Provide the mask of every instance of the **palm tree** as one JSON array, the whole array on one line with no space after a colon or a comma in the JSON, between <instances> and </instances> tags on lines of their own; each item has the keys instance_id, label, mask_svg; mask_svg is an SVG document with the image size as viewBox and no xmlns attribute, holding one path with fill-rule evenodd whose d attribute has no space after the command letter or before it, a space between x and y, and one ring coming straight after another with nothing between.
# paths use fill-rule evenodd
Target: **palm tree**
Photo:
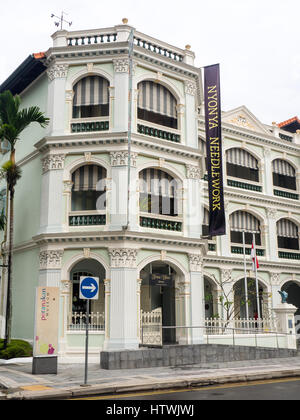
<instances>
[{"instance_id":1,"label":"palm tree","mask_svg":"<svg viewBox=\"0 0 300 420\"><path fill-rule=\"evenodd\" d=\"M0 94L0 140L6 140L10 145L10 159L2 168L2 176L6 178L9 194L9 214L8 255L7 297L6 306L6 324L4 345L5 347L10 343L11 337L12 300L12 262L13 240L14 214L14 201L15 187L19 178L21 177L21 172L15 161L15 145L24 129L34 122L38 123L43 128L47 126L49 121L36 105L25 109L20 109L21 101L19 95L13 96L10 91L6 91Z\"/></svg>"}]
</instances>

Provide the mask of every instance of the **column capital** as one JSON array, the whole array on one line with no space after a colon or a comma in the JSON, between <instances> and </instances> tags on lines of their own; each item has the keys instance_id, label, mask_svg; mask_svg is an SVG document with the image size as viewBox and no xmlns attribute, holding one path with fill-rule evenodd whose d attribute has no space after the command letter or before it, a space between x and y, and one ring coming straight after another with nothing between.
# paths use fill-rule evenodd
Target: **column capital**
<instances>
[{"instance_id":1,"label":"column capital","mask_svg":"<svg viewBox=\"0 0 300 420\"><path fill-rule=\"evenodd\" d=\"M190 271L193 272L202 272L203 268L203 256L202 251L201 253L195 254L188 254L190 267Z\"/></svg>"},{"instance_id":2,"label":"column capital","mask_svg":"<svg viewBox=\"0 0 300 420\"><path fill-rule=\"evenodd\" d=\"M40 270L55 269L60 269L62 264L62 259L64 251L62 250L45 250L40 252L39 256L40 264Z\"/></svg>"},{"instance_id":3,"label":"column capital","mask_svg":"<svg viewBox=\"0 0 300 420\"><path fill-rule=\"evenodd\" d=\"M52 154L54 155L49 155L43 158L42 161L42 170L43 174L51 170L60 170L64 169L64 167L65 155L59 154L56 155Z\"/></svg>"},{"instance_id":4,"label":"column capital","mask_svg":"<svg viewBox=\"0 0 300 420\"><path fill-rule=\"evenodd\" d=\"M123 248L119 248L117 249L110 249L109 252L111 263L111 268L136 268L137 266L137 255L138 251L137 249Z\"/></svg>"},{"instance_id":5,"label":"column capital","mask_svg":"<svg viewBox=\"0 0 300 420\"><path fill-rule=\"evenodd\" d=\"M111 152L110 154L111 162L111 166L115 167L120 166L128 166L128 155L129 157L128 151L119 151L117 152ZM134 167L136 167L137 163L136 161L138 154L136 153L131 152L130 157L131 166Z\"/></svg>"},{"instance_id":6,"label":"column capital","mask_svg":"<svg viewBox=\"0 0 300 420\"><path fill-rule=\"evenodd\" d=\"M55 79L62 78L66 78L67 76L69 65L67 64L54 64L48 68L47 73L49 80L52 81Z\"/></svg>"}]
</instances>

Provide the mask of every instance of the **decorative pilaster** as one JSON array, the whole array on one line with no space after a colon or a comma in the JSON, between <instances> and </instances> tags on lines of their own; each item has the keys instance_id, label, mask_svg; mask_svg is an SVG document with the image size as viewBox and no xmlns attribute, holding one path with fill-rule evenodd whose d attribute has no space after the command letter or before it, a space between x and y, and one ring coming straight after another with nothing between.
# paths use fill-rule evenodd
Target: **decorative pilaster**
<instances>
[{"instance_id":1,"label":"decorative pilaster","mask_svg":"<svg viewBox=\"0 0 300 420\"><path fill-rule=\"evenodd\" d=\"M205 305L204 290L203 267L203 255L202 251L197 254L189 254L190 274L190 284L189 315L190 323L192 327L204 327L205 315ZM190 339L191 344L199 344L203 343L204 339L203 337L204 333L204 328L193 328L190 332Z\"/></svg>"}]
</instances>

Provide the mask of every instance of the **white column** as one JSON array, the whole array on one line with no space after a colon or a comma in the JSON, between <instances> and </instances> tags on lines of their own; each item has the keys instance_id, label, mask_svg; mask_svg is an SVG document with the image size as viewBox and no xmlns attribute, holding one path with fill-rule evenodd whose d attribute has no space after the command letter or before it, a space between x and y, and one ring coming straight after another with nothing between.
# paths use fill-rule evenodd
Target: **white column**
<instances>
[{"instance_id":1,"label":"white column","mask_svg":"<svg viewBox=\"0 0 300 420\"><path fill-rule=\"evenodd\" d=\"M61 279L61 271L62 257L64 252L62 249L58 250L47 249L41 250L39 256L40 260L39 283L39 287L60 287Z\"/></svg>"},{"instance_id":2,"label":"white column","mask_svg":"<svg viewBox=\"0 0 300 420\"><path fill-rule=\"evenodd\" d=\"M201 180L201 171L200 166L188 165L186 166L187 172L187 178L185 181L185 193L186 197L184 197L187 203L185 218L186 234L191 238L195 238L199 239L202 234L202 226L204 206L204 188L203 183Z\"/></svg>"},{"instance_id":3,"label":"white column","mask_svg":"<svg viewBox=\"0 0 300 420\"><path fill-rule=\"evenodd\" d=\"M204 281L202 268L203 266L203 258L202 254L189 254L190 268L190 287L191 291L190 300L190 307L191 327L204 327L205 321L205 315L204 292ZM191 344L201 344L204 342L204 338L205 330L202 328L191 328Z\"/></svg>"},{"instance_id":4,"label":"white column","mask_svg":"<svg viewBox=\"0 0 300 420\"><path fill-rule=\"evenodd\" d=\"M198 149L198 135L197 122L196 103L195 98L197 90L196 82L191 81L186 81L185 86L185 100L186 104L185 115L185 144L190 147Z\"/></svg>"},{"instance_id":5,"label":"white column","mask_svg":"<svg viewBox=\"0 0 300 420\"><path fill-rule=\"evenodd\" d=\"M268 229L269 252L269 256L268 256L271 261L275 261L278 260L278 247L277 234L277 230L276 217L277 213L276 209L269 208L268 210L267 208L268 226L269 224Z\"/></svg>"},{"instance_id":6,"label":"white column","mask_svg":"<svg viewBox=\"0 0 300 420\"><path fill-rule=\"evenodd\" d=\"M128 117L129 95L129 61L127 57L122 59L116 59L113 61L114 65L114 112L113 131L118 132L128 132Z\"/></svg>"},{"instance_id":7,"label":"white column","mask_svg":"<svg viewBox=\"0 0 300 420\"><path fill-rule=\"evenodd\" d=\"M106 346L106 350L133 350L138 349L139 345L138 328L138 314L139 302L138 304L139 293L137 293L137 279L139 278L136 264L137 250L125 248L113 249L109 251L111 259L111 279L110 302L110 314L109 337Z\"/></svg>"},{"instance_id":8,"label":"white column","mask_svg":"<svg viewBox=\"0 0 300 420\"><path fill-rule=\"evenodd\" d=\"M264 188L263 190L266 195L267 195L273 196L273 170L271 160L271 151L269 148L265 148L264 151L264 179L262 180L264 184Z\"/></svg>"},{"instance_id":9,"label":"white column","mask_svg":"<svg viewBox=\"0 0 300 420\"><path fill-rule=\"evenodd\" d=\"M123 227L127 225L128 177L128 151L121 151L119 152L111 152L112 179L110 207L109 211L110 217L110 230L115 231L123 230ZM129 209L129 226L130 230L137 230L138 226L138 190L137 186L138 180L138 175L136 165L137 153L131 153L130 180Z\"/></svg>"},{"instance_id":10,"label":"white column","mask_svg":"<svg viewBox=\"0 0 300 420\"><path fill-rule=\"evenodd\" d=\"M42 186L41 193L41 204L40 225L40 229L39 233L45 233L62 232L64 222L63 215L63 172L65 155L56 155L52 154L44 157L43 162Z\"/></svg>"},{"instance_id":11,"label":"white column","mask_svg":"<svg viewBox=\"0 0 300 420\"><path fill-rule=\"evenodd\" d=\"M48 94L47 115L50 119L50 123L47 130L49 135L61 135L65 133L65 120L67 116L66 113L66 79L68 71L68 64L58 64L56 63L50 67L47 71L48 76L49 80L48 90Z\"/></svg>"}]
</instances>

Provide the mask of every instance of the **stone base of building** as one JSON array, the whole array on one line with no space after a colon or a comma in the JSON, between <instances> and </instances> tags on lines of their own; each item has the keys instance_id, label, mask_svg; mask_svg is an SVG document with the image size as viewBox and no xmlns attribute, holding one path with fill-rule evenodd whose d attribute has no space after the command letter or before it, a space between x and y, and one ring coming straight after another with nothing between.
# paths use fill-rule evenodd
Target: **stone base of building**
<instances>
[{"instance_id":1,"label":"stone base of building","mask_svg":"<svg viewBox=\"0 0 300 420\"><path fill-rule=\"evenodd\" d=\"M100 356L101 360L100 365L101 369L111 370L162 367L201 364L219 363L235 361L255 360L275 358L297 357L297 350L280 348L281 349L257 347L220 345L214 344L202 344L200 345L168 346L161 348L145 348L134 351L121 351L101 352Z\"/></svg>"},{"instance_id":2,"label":"stone base of building","mask_svg":"<svg viewBox=\"0 0 300 420\"><path fill-rule=\"evenodd\" d=\"M40 356L38 357L33 357L32 368L32 374L35 375L40 375L57 374L58 358L53 356L49 357L50 356Z\"/></svg>"}]
</instances>

